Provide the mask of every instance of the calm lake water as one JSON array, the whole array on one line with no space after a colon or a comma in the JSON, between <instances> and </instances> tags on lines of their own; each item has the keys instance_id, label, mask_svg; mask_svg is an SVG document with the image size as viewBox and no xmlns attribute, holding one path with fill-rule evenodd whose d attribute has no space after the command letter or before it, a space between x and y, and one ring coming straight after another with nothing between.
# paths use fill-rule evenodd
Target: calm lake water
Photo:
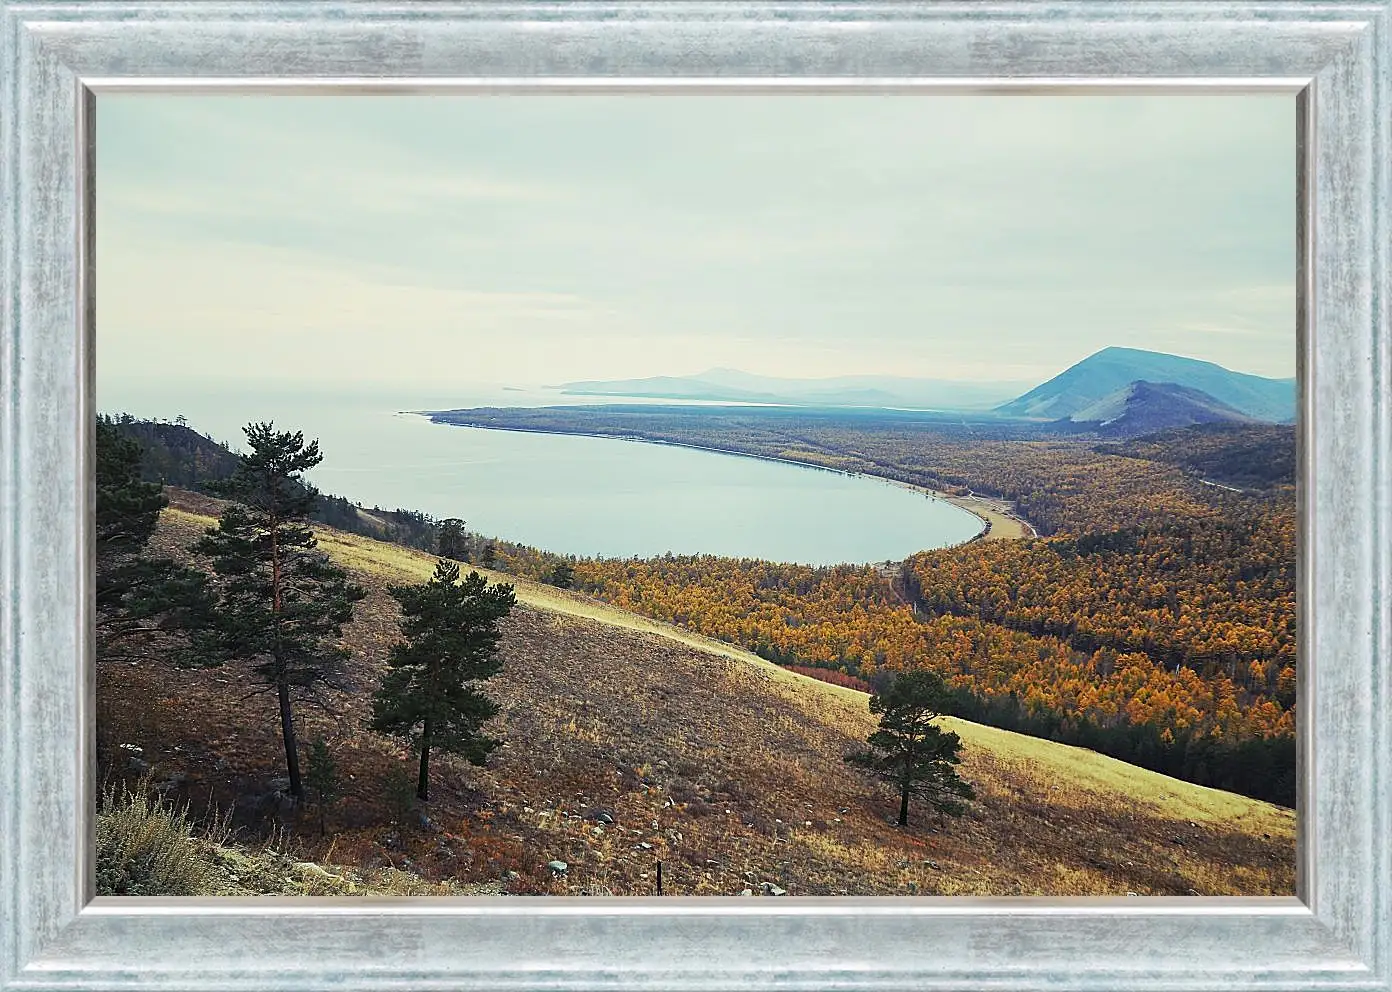
<instances>
[{"instance_id":1,"label":"calm lake water","mask_svg":"<svg viewBox=\"0 0 1392 992\"><path fill-rule=\"evenodd\" d=\"M562 553L616 557L703 553L818 564L899 560L916 551L963 542L979 532L980 520L957 507L878 480L686 448L624 440L487 430L439 425L401 410L499 406L577 405L586 400L546 391L468 387L450 395L346 394L233 390L212 385L162 384L99 388L98 409L168 419L183 415L191 427L241 449L241 427L251 420L267 420L319 440L325 460L310 476L321 490L370 506L420 510L437 517L460 516L473 531Z\"/></svg>"}]
</instances>

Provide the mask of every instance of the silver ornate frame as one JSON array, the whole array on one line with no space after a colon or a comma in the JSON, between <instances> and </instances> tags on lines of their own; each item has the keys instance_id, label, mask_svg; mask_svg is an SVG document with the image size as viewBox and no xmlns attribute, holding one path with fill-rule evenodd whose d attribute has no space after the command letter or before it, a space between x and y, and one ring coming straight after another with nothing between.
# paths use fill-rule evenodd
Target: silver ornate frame
<instances>
[{"instance_id":1,"label":"silver ornate frame","mask_svg":"<svg viewBox=\"0 0 1392 992\"><path fill-rule=\"evenodd\" d=\"M548 990L1229 989L1392 989L1392 750L1392 598L1392 336L1389 332L1389 172L1392 168L1392 54L1388 0L978 0L971 2L616 0L604 3L489 0L0 0L0 523L0 990L467 989ZM1300 141L1302 492L1299 899L353 900L93 900L90 874L92 805L91 541L92 299L90 196L95 92L132 87L292 90L330 85L355 89L770 90L1272 89L1293 93Z\"/></svg>"}]
</instances>

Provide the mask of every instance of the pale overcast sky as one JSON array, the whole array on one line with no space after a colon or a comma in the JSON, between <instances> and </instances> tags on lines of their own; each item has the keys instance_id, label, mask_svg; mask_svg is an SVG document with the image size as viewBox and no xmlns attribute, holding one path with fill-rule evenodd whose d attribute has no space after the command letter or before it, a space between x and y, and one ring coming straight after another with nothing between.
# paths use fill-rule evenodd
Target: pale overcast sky
<instances>
[{"instance_id":1,"label":"pale overcast sky","mask_svg":"<svg viewBox=\"0 0 1392 992\"><path fill-rule=\"evenodd\" d=\"M1295 375L1294 97L524 96L344 97L105 95L98 99L97 200L98 370L104 382L156 376L434 386L462 381L539 384L575 379L694 373L715 365L772 375L894 374L946 378L1041 380L1108 344L1170 351L1273 377Z\"/></svg>"}]
</instances>

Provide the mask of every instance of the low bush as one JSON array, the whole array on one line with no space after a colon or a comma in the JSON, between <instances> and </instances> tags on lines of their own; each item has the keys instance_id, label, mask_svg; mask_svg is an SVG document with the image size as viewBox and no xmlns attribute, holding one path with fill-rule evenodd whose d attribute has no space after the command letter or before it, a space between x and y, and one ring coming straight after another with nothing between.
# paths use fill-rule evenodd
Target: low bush
<instances>
[{"instance_id":1,"label":"low bush","mask_svg":"<svg viewBox=\"0 0 1392 992\"><path fill-rule=\"evenodd\" d=\"M139 782L135 787L108 785L101 794L96 829L96 894L109 896L172 895L212 895L216 878L214 867L193 835L194 823L189 819L187 806L179 808L151 791L148 781Z\"/></svg>"}]
</instances>

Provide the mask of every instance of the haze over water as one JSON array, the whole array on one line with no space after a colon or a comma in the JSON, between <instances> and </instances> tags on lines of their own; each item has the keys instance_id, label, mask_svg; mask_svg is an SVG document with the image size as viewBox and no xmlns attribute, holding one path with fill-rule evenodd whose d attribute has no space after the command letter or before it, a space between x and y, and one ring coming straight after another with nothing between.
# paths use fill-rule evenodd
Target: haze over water
<instances>
[{"instance_id":1,"label":"haze over water","mask_svg":"<svg viewBox=\"0 0 1392 992\"><path fill-rule=\"evenodd\" d=\"M472 531L561 553L618 557L703 553L815 564L899 560L916 551L960 543L980 531L980 520L956 506L874 479L673 446L608 439L441 426L401 411L486 406L576 405L587 400L550 391L467 387L447 396L247 390L174 382L107 390L97 396L100 411L166 419L182 415L194 429L242 449L241 427L251 420L273 419L279 428L300 430L319 440L326 460L310 476L321 490L372 507L417 509L436 517L461 516Z\"/></svg>"}]
</instances>

